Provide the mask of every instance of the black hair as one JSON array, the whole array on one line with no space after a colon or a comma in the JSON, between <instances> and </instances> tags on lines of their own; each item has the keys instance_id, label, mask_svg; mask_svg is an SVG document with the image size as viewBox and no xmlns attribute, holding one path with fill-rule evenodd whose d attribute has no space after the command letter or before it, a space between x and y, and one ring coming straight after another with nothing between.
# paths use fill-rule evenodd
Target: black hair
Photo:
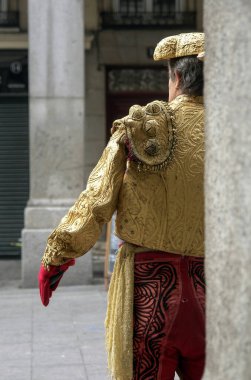
<instances>
[{"instance_id":1,"label":"black hair","mask_svg":"<svg viewBox=\"0 0 251 380\"><path fill-rule=\"evenodd\" d=\"M194 54L190 56L181 57L177 58L173 58L168 61L169 74L173 80L174 76L174 71L176 70L180 77L180 88L182 93L193 96L202 96L203 94L204 79L203 76L203 62L198 59Z\"/></svg>"}]
</instances>

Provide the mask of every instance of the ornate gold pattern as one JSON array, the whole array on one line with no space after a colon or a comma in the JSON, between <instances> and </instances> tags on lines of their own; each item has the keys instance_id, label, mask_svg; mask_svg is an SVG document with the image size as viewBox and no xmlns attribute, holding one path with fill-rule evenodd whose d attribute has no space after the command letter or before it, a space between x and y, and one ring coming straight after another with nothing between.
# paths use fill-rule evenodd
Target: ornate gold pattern
<instances>
[{"instance_id":1,"label":"ornate gold pattern","mask_svg":"<svg viewBox=\"0 0 251 380\"><path fill-rule=\"evenodd\" d=\"M172 162L164 171L151 172L137 171L137 164L132 161L128 163L122 186L119 195L116 225L116 232L119 237L128 242L151 249L176 253L182 253L187 255L204 256L204 213L203 190L204 156L204 109L201 97L190 97L186 95L181 95L168 105L172 110L176 131L177 142Z\"/></svg>"},{"instance_id":2,"label":"ornate gold pattern","mask_svg":"<svg viewBox=\"0 0 251 380\"><path fill-rule=\"evenodd\" d=\"M94 245L100 234L102 225L110 220L117 206L119 192L123 179L124 173L126 166L126 156L124 142L125 131L121 128L113 134L98 163L92 172L89 178L86 190L81 193L78 199L65 217L61 221L58 227L52 233L49 237L44 255L41 261L46 268L49 265L60 265L66 262L71 258L81 256L87 252Z\"/></svg>"},{"instance_id":3,"label":"ornate gold pattern","mask_svg":"<svg viewBox=\"0 0 251 380\"><path fill-rule=\"evenodd\" d=\"M159 101L154 101L143 107L136 105L132 106L129 111L129 115L123 119L115 121L113 125L122 126L125 128L129 144L134 157L137 162L137 166L139 170L154 172L155 171L164 170L172 160L175 144L175 128L172 114L172 110L167 103Z\"/></svg>"},{"instance_id":4,"label":"ornate gold pattern","mask_svg":"<svg viewBox=\"0 0 251 380\"><path fill-rule=\"evenodd\" d=\"M110 219L117 207L116 229L119 237L128 242L120 248L115 266L110 288L106 322L106 340L109 368L115 380L130 380L132 376L133 292L133 262L134 252L140 250L146 251L150 249L189 255L204 256L204 214L203 191L204 153L204 110L202 98L182 95L169 104L161 103L160 110L164 106L176 127L176 145L171 164L163 170L154 172L138 171L137 163L128 161L124 144L127 126L123 119L114 123L112 136L101 158L91 174L86 189L50 236L42 262L46 265L60 265L70 258L80 256L87 252L97 240L102 225ZM129 116L136 117L132 121L140 124L140 128L145 128L144 132L148 137L145 142L158 138L159 119L151 115L149 124L146 110L147 108L133 108ZM152 151L149 158L154 159L159 151ZM142 123L142 115L144 119L145 123Z\"/></svg>"},{"instance_id":5,"label":"ornate gold pattern","mask_svg":"<svg viewBox=\"0 0 251 380\"><path fill-rule=\"evenodd\" d=\"M174 113L177 124L177 146L172 166L167 168L165 175L161 171L157 174L139 173L133 165L128 166L121 190L119 202L120 211L117 217L118 235L129 242L134 242L142 247L125 243L119 250L109 290L106 323L106 345L108 356L108 367L115 380L130 380L133 376L133 294L134 272L134 253L140 251L146 251L150 248L165 250L171 252L190 254L201 256L204 251L204 243L203 180L204 137L203 106L203 99L199 97L193 98L182 94L169 104Z\"/></svg>"},{"instance_id":6,"label":"ornate gold pattern","mask_svg":"<svg viewBox=\"0 0 251 380\"><path fill-rule=\"evenodd\" d=\"M165 60L184 56L193 55L197 55L204 52L204 33L200 33L183 33L178 35L172 36L167 37L161 40L157 45L154 52L154 60Z\"/></svg>"},{"instance_id":7,"label":"ornate gold pattern","mask_svg":"<svg viewBox=\"0 0 251 380\"><path fill-rule=\"evenodd\" d=\"M173 122L176 126L176 137L177 143L172 161L165 169L151 172L143 170L139 171L137 162L127 160L124 144L126 135L125 123L119 122L113 126L113 135L101 158L91 174L86 189L49 237L45 252L42 260L45 265L61 265L70 258L80 256L87 252L94 244L98 238L103 224L110 220L113 213L117 207L116 233L122 239L133 244L157 250L201 256L204 254L204 225L203 182L204 148L204 109L201 98L197 98L181 95L169 104L163 103L172 113ZM148 112L147 106L143 111L137 109L136 117ZM155 161L156 155L149 155L150 159ZM132 121L143 125L141 119ZM142 132L144 139L147 132ZM156 119L150 115L151 121Z\"/></svg>"}]
</instances>

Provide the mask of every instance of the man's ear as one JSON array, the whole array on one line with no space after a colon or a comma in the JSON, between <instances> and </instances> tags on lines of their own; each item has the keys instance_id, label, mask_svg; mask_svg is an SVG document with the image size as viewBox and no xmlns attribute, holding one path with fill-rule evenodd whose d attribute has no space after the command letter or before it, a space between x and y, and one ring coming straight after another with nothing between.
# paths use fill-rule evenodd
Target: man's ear
<instances>
[{"instance_id":1,"label":"man's ear","mask_svg":"<svg viewBox=\"0 0 251 380\"><path fill-rule=\"evenodd\" d=\"M180 87L181 77L180 73L176 70L174 70L174 74L175 78L174 83L175 81L175 88L178 90Z\"/></svg>"}]
</instances>

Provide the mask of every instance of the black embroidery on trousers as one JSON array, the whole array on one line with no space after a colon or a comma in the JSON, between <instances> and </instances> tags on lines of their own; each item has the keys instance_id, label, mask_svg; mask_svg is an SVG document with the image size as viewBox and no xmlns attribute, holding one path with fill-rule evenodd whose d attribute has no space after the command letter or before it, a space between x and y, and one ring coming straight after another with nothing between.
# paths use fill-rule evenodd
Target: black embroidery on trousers
<instances>
[{"instance_id":1,"label":"black embroidery on trousers","mask_svg":"<svg viewBox=\"0 0 251 380\"><path fill-rule=\"evenodd\" d=\"M192 280L195 295L202 310L203 314L205 314L205 295L206 287L204 269L204 259L200 258L202 259L197 258L199 259L190 260L188 265L189 267L189 272L188 270L189 275Z\"/></svg>"},{"instance_id":2,"label":"black embroidery on trousers","mask_svg":"<svg viewBox=\"0 0 251 380\"><path fill-rule=\"evenodd\" d=\"M177 272L174 266L169 262L144 262L140 263L135 263L134 286L134 345L133 349L134 357L134 380L157 380L161 347L162 342L168 332L167 326L171 328L177 309L174 302L174 298L177 298L179 291L177 288Z\"/></svg>"}]
</instances>

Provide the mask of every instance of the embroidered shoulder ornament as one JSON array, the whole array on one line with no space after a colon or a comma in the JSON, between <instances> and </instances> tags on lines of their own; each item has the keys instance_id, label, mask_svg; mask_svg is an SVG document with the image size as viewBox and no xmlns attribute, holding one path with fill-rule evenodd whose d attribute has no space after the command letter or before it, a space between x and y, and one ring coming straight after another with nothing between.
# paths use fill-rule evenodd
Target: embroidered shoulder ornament
<instances>
[{"instance_id":1,"label":"embroidered shoulder ornament","mask_svg":"<svg viewBox=\"0 0 251 380\"><path fill-rule=\"evenodd\" d=\"M129 115L122 119L114 121L113 128L125 126L127 140L129 144L129 148L133 156L133 160L137 162L138 170L149 171L153 172L165 169L173 159L174 150L176 141L175 134L174 118L172 115L172 110L167 103L160 101L154 101L143 107L136 105L132 106L129 111Z\"/></svg>"}]
</instances>

